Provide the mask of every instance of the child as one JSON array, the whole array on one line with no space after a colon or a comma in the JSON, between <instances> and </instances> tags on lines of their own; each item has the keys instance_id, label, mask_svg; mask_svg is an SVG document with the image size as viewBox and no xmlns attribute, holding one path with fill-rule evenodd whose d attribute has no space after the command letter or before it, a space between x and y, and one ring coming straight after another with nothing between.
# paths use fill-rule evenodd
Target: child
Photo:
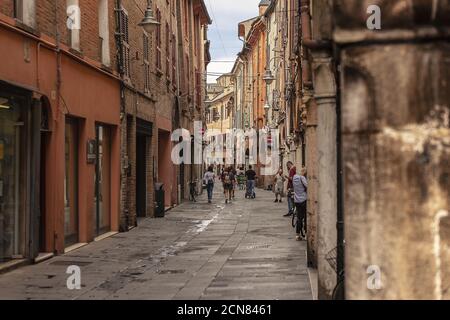
<instances>
[{"instance_id":1,"label":"child","mask_svg":"<svg viewBox=\"0 0 450 320\"><path fill-rule=\"evenodd\" d=\"M283 173L282 169L280 169L274 178L274 189L275 197L276 197L274 202L276 203L277 202L281 203L284 191L284 183L286 179L285 178L283 175ZM279 196L279 200L278 198Z\"/></svg>"}]
</instances>

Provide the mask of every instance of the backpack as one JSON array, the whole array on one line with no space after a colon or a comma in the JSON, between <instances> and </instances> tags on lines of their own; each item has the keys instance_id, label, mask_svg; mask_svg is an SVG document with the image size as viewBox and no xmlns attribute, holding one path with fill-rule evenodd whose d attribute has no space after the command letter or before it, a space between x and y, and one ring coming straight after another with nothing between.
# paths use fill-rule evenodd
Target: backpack
<instances>
[{"instance_id":1,"label":"backpack","mask_svg":"<svg viewBox=\"0 0 450 320\"><path fill-rule=\"evenodd\" d=\"M307 188L304 184L302 179L301 178L300 176L300 181L305 190L305 192L307 192Z\"/></svg>"},{"instance_id":2,"label":"backpack","mask_svg":"<svg viewBox=\"0 0 450 320\"><path fill-rule=\"evenodd\" d=\"M208 175L207 179L206 180L206 184L211 185L209 184L214 184L214 176L212 175Z\"/></svg>"},{"instance_id":3,"label":"backpack","mask_svg":"<svg viewBox=\"0 0 450 320\"><path fill-rule=\"evenodd\" d=\"M224 173L223 179L223 183L226 184L231 184L231 178L229 173Z\"/></svg>"}]
</instances>

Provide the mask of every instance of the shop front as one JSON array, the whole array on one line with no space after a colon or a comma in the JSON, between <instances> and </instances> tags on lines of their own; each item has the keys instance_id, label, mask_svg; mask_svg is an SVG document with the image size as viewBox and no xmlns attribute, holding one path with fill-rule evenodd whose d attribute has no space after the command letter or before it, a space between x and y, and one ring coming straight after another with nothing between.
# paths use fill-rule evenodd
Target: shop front
<instances>
[{"instance_id":1,"label":"shop front","mask_svg":"<svg viewBox=\"0 0 450 320\"><path fill-rule=\"evenodd\" d=\"M40 138L40 102L32 98L31 92L0 82L0 263L18 259L32 258L37 254L39 243L39 226L32 222L39 224L40 209L39 198L39 168L40 158L39 141L35 141Z\"/></svg>"}]
</instances>

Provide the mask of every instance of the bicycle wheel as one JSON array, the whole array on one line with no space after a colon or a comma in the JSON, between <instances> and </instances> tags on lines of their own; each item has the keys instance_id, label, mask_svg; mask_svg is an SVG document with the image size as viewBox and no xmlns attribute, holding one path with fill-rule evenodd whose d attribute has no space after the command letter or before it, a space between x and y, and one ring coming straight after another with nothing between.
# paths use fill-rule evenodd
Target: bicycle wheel
<instances>
[{"instance_id":1,"label":"bicycle wheel","mask_svg":"<svg viewBox=\"0 0 450 320\"><path fill-rule=\"evenodd\" d=\"M344 285L345 283L344 279L341 279L336 285L336 286L333 291L332 296L332 300L345 300L345 289Z\"/></svg>"}]
</instances>

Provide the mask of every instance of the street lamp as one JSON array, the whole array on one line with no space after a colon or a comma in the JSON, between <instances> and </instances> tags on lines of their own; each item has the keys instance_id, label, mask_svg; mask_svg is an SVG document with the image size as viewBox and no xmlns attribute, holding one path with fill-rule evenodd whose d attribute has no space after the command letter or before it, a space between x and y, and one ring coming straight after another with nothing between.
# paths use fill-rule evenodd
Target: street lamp
<instances>
[{"instance_id":1,"label":"street lamp","mask_svg":"<svg viewBox=\"0 0 450 320\"><path fill-rule=\"evenodd\" d=\"M266 82L266 85L271 85L272 83L275 79L275 78L272 73L270 69L266 69L265 73L264 74L262 79Z\"/></svg>"},{"instance_id":2,"label":"street lamp","mask_svg":"<svg viewBox=\"0 0 450 320\"><path fill-rule=\"evenodd\" d=\"M145 12L145 15L143 19L138 25L142 27L143 27L146 32L151 33L156 30L157 26L161 25L160 24L155 18L153 13L152 6L152 0L148 0L148 4L147 8Z\"/></svg>"}]
</instances>

